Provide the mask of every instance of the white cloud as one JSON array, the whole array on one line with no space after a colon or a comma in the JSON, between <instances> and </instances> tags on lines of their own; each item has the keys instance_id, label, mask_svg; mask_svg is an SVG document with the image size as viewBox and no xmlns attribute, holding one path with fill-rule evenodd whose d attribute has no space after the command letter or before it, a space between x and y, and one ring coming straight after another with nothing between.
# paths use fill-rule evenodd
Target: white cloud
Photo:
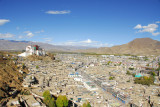
<instances>
[{"instance_id":1,"label":"white cloud","mask_svg":"<svg viewBox=\"0 0 160 107\"><path fill-rule=\"evenodd\" d=\"M60 45L73 46L81 46L94 47L108 47L113 46L113 44L109 44L105 43L106 44L99 42L101 41L93 41L90 39L86 39L88 40L80 41L70 41L62 43L59 43L55 45Z\"/></svg>"},{"instance_id":2,"label":"white cloud","mask_svg":"<svg viewBox=\"0 0 160 107\"><path fill-rule=\"evenodd\" d=\"M14 35L9 33L3 34L0 33L0 38L10 38L14 37Z\"/></svg>"},{"instance_id":3,"label":"white cloud","mask_svg":"<svg viewBox=\"0 0 160 107\"><path fill-rule=\"evenodd\" d=\"M88 40L80 41L80 42L84 43L88 43L89 44L97 41L93 41L90 39L86 39Z\"/></svg>"},{"instance_id":4,"label":"white cloud","mask_svg":"<svg viewBox=\"0 0 160 107\"><path fill-rule=\"evenodd\" d=\"M10 22L10 20L4 19L0 19L0 26L5 24L6 23Z\"/></svg>"},{"instance_id":5,"label":"white cloud","mask_svg":"<svg viewBox=\"0 0 160 107\"><path fill-rule=\"evenodd\" d=\"M26 31L23 33L26 33L26 36L30 38L34 36L34 34L30 31Z\"/></svg>"},{"instance_id":6,"label":"white cloud","mask_svg":"<svg viewBox=\"0 0 160 107\"><path fill-rule=\"evenodd\" d=\"M156 23L160 23L160 21L156 21Z\"/></svg>"},{"instance_id":7,"label":"white cloud","mask_svg":"<svg viewBox=\"0 0 160 107\"><path fill-rule=\"evenodd\" d=\"M155 32L157 33L152 33L153 36L156 36L160 34L160 32Z\"/></svg>"},{"instance_id":8,"label":"white cloud","mask_svg":"<svg viewBox=\"0 0 160 107\"><path fill-rule=\"evenodd\" d=\"M141 29L142 28L141 24L138 24L138 25L133 28L135 29Z\"/></svg>"},{"instance_id":9,"label":"white cloud","mask_svg":"<svg viewBox=\"0 0 160 107\"><path fill-rule=\"evenodd\" d=\"M68 14L72 12L69 10L58 11L52 10L48 10L50 11L46 11L45 13L50 14Z\"/></svg>"},{"instance_id":10,"label":"white cloud","mask_svg":"<svg viewBox=\"0 0 160 107\"><path fill-rule=\"evenodd\" d=\"M140 24L137 25L133 28L135 29L139 29L138 32L138 33L141 32L146 32L150 33L154 36L156 36L160 34L160 32L156 32L158 27L158 25L156 24L148 24L147 26L143 26Z\"/></svg>"},{"instance_id":11,"label":"white cloud","mask_svg":"<svg viewBox=\"0 0 160 107\"><path fill-rule=\"evenodd\" d=\"M152 33L157 30L158 26L157 24L148 24L148 26L143 26L143 28L142 32L148 32Z\"/></svg>"},{"instance_id":12,"label":"white cloud","mask_svg":"<svg viewBox=\"0 0 160 107\"><path fill-rule=\"evenodd\" d=\"M141 29L142 28L141 24L139 24L135 26L134 29Z\"/></svg>"}]
</instances>

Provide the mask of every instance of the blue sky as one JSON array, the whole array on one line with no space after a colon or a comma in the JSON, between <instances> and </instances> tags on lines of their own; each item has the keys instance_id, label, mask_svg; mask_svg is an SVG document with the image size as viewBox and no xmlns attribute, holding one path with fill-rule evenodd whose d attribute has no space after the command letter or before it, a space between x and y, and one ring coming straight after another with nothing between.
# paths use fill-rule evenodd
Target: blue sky
<instances>
[{"instance_id":1,"label":"blue sky","mask_svg":"<svg viewBox=\"0 0 160 107\"><path fill-rule=\"evenodd\" d=\"M94 46L98 47L124 44L136 38L150 37L156 40L160 40L160 0L0 0L0 39L17 40L35 41L42 42L59 45L71 45L75 46L79 45L86 46Z\"/></svg>"}]
</instances>

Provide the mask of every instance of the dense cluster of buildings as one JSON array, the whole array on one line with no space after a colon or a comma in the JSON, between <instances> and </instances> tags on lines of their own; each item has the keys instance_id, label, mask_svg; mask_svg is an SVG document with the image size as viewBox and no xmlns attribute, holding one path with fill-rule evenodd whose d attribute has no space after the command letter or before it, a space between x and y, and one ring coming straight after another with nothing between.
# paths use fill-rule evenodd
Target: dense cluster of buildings
<instances>
[{"instance_id":1,"label":"dense cluster of buildings","mask_svg":"<svg viewBox=\"0 0 160 107\"><path fill-rule=\"evenodd\" d=\"M159 85L160 83L159 72L155 71L157 75L155 77L155 85L147 86L148 85L135 84L134 81L135 78L139 78L143 76L150 76L149 72L153 70L158 68L159 58L154 56L150 57L138 56L140 57L132 56L125 56L103 55L94 55L72 54L58 54L54 57L57 59L49 62L41 61L31 61L27 60L23 61L28 68L30 72L24 79L23 86L25 87L29 87L31 92L35 96L42 96L45 90L49 90L51 94L55 96L62 95L66 95L69 100L73 102L73 106L81 106L84 102L89 101L92 107L98 107L125 107L130 106L137 107L141 106L146 107L150 106L151 104L156 107L160 106L160 97L158 96L160 87ZM127 71L128 71L136 76L129 75L128 76Z\"/></svg>"}]
</instances>

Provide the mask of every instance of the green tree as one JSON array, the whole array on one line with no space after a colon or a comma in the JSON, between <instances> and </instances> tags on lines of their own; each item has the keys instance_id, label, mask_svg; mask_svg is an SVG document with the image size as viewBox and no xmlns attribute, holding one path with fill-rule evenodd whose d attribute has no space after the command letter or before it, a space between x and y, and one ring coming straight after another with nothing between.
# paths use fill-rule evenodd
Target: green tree
<instances>
[{"instance_id":1,"label":"green tree","mask_svg":"<svg viewBox=\"0 0 160 107\"><path fill-rule=\"evenodd\" d=\"M49 97L45 97L43 101L46 105L49 105L51 98L52 97L47 96Z\"/></svg>"},{"instance_id":2,"label":"green tree","mask_svg":"<svg viewBox=\"0 0 160 107\"><path fill-rule=\"evenodd\" d=\"M113 80L115 77L110 76L109 79L109 80Z\"/></svg>"},{"instance_id":3,"label":"green tree","mask_svg":"<svg viewBox=\"0 0 160 107\"><path fill-rule=\"evenodd\" d=\"M67 107L68 105L68 100L66 96L59 95L56 101L56 103L57 107Z\"/></svg>"},{"instance_id":4,"label":"green tree","mask_svg":"<svg viewBox=\"0 0 160 107\"><path fill-rule=\"evenodd\" d=\"M82 107L87 107L87 104L85 103L83 103Z\"/></svg>"},{"instance_id":5,"label":"green tree","mask_svg":"<svg viewBox=\"0 0 160 107\"><path fill-rule=\"evenodd\" d=\"M127 74L126 72L127 75L131 75L130 71L127 70Z\"/></svg>"},{"instance_id":6,"label":"green tree","mask_svg":"<svg viewBox=\"0 0 160 107\"><path fill-rule=\"evenodd\" d=\"M151 72L152 77L153 76L156 76L156 73L155 72Z\"/></svg>"},{"instance_id":7,"label":"green tree","mask_svg":"<svg viewBox=\"0 0 160 107\"><path fill-rule=\"evenodd\" d=\"M45 92L44 90L43 97L45 97L50 96L50 92L51 91L47 90Z\"/></svg>"},{"instance_id":8,"label":"green tree","mask_svg":"<svg viewBox=\"0 0 160 107\"><path fill-rule=\"evenodd\" d=\"M68 100L66 96L63 96L63 101L64 107L67 107L68 105Z\"/></svg>"},{"instance_id":9,"label":"green tree","mask_svg":"<svg viewBox=\"0 0 160 107\"><path fill-rule=\"evenodd\" d=\"M82 107L91 107L90 103L88 101L84 103L83 103Z\"/></svg>"},{"instance_id":10,"label":"green tree","mask_svg":"<svg viewBox=\"0 0 160 107\"><path fill-rule=\"evenodd\" d=\"M134 70L134 68L129 67L129 70Z\"/></svg>"},{"instance_id":11,"label":"green tree","mask_svg":"<svg viewBox=\"0 0 160 107\"><path fill-rule=\"evenodd\" d=\"M56 102L57 107L63 107L63 102L61 94L60 97L59 95L57 99Z\"/></svg>"},{"instance_id":12,"label":"green tree","mask_svg":"<svg viewBox=\"0 0 160 107\"><path fill-rule=\"evenodd\" d=\"M148 66L149 66L149 62L148 64L145 65Z\"/></svg>"},{"instance_id":13,"label":"green tree","mask_svg":"<svg viewBox=\"0 0 160 107\"><path fill-rule=\"evenodd\" d=\"M50 101L52 98L51 99L51 95L49 91L50 90L46 90L43 94L44 99L43 102L47 105L49 105Z\"/></svg>"},{"instance_id":14,"label":"green tree","mask_svg":"<svg viewBox=\"0 0 160 107\"><path fill-rule=\"evenodd\" d=\"M37 69L40 67L37 65L36 68Z\"/></svg>"},{"instance_id":15,"label":"green tree","mask_svg":"<svg viewBox=\"0 0 160 107\"><path fill-rule=\"evenodd\" d=\"M107 65L111 65L109 64L113 62L109 61L108 60Z\"/></svg>"},{"instance_id":16,"label":"green tree","mask_svg":"<svg viewBox=\"0 0 160 107\"><path fill-rule=\"evenodd\" d=\"M47 106L52 107L56 107L54 98L52 97L49 102L49 105Z\"/></svg>"}]
</instances>

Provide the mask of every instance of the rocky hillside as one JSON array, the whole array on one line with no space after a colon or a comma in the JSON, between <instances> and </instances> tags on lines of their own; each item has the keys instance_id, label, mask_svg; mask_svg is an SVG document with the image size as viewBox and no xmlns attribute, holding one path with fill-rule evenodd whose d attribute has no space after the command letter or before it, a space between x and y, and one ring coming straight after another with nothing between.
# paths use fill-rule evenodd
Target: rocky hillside
<instances>
[{"instance_id":1,"label":"rocky hillside","mask_svg":"<svg viewBox=\"0 0 160 107\"><path fill-rule=\"evenodd\" d=\"M22 84L21 86L23 79L23 78L28 72L29 71L25 68L22 68L22 66L19 66L19 67L15 64L16 60L17 59L12 56L8 56L8 53L7 54L5 53L4 55L4 52L0 52L0 99L2 99L10 96L11 95L10 93L12 89L14 89L21 90L22 88ZM18 71L21 70L23 71L23 74ZM5 56L6 54L7 56Z\"/></svg>"},{"instance_id":2,"label":"rocky hillside","mask_svg":"<svg viewBox=\"0 0 160 107\"><path fill-rule=\"evenodd\" d=\"M94 49L78 50L78 52L90 53L105 54L124 54L139 55L156 55L160 54L160 41L154 40L150 38L138 38L126 44L110 47L94 48Z\"/></svg>"}]
</instances>

